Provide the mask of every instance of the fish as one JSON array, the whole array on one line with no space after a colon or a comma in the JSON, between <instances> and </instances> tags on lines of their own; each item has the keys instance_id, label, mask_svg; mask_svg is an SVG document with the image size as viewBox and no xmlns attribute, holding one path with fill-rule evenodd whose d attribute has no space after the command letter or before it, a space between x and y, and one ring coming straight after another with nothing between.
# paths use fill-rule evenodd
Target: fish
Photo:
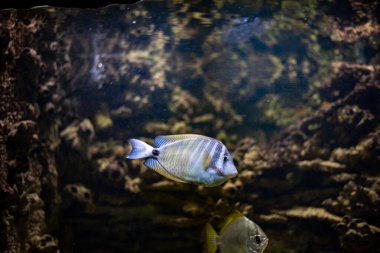
<instances>
[{"instance_id":1,"label":"fish","mask_svg":"<svg viewBox=\"0 0 380 253\"><path fill-rule=\"evenodd\" d=\"M190 134L175 135L157 136L154 140L154 147L144 142L137 139L129 139L132 148L126 158L131 159L136 159L147 158L144 164L158 173L167 178L182 183L192 183L209 187L220 185L230 178L235 177L238 173L231 156L229 152L223 143L213 138L201 135Z\"/></svg>"},{"instance_id":2,"label":"fish","mask_svg":"<svg viewBox=\"0 0 380 253\"><path fill-rule=\"evenodd\" d=\"M221 253L261 253L264 251L268 244L269 239L261 228L255 223L240 213L240 212L236 210L227 217L223 223L220 235L218 235L212 226L207 222L205 227L206 235L207 253L215 253L218 247L219 247Z\"/></svg>"}]
</instances>

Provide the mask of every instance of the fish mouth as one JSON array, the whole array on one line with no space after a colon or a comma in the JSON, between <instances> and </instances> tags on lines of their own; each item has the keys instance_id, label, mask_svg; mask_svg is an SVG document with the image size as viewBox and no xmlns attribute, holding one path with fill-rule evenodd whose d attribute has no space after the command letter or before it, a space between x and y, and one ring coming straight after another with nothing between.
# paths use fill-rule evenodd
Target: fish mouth
<instances>
[{"instance_id":1,"label":"fish mouth","mask_svg":"<svg viewBox=\"0 0 380 253\"><path fill-rule=\"evenodd\" d=\"M236 177L238 173L237 174L237 170L236 170L232 173L224 173L222 169L222 168L217 167L216 166L215 171L218 176L224 177L229 179L230 178Z\"/></svg>"},{"instance_id":2,"label":"fish mouth","mask_svg":"<svg viewBox=\"0 0 380 253\"><path fill-rule=\"evenodd\" d=\"M233 178L237 176L238 174L238 172L236 168L232 171L229 172L231 173L226 173L224 176L228 178Z\"/></svg>"}]
</instances>

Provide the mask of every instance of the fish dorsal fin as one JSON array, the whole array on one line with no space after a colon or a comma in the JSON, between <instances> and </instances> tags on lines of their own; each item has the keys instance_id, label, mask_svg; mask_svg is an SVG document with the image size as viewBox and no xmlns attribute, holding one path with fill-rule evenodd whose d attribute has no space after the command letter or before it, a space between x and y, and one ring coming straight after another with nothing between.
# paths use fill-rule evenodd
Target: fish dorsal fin
<instances>
[{"instance_id":1,"label":"fish dorsal fin","mask_svg":"<svg viewBox=\"0 0 380 253\"><path fill-rule=\"evenodd\" d=\"M154 145L157 147L161 147L166 144L181 140L188 139L203 137L204 136L193 134L183 134L179 135L173 135L161 136L157 136L154 140Z\"/></svg>"},{"instance_id":2,"label":"fish dorsal fin","mask_svg":"<svg viewBox=\"0 0 380 253\"><path fill-rule=\"evenodd\" d=\"M167 172L167 171L159 162L159 161L153 158L148 158L145 162L144 164L148 167L154 170L158 173L167 178L177 182L186 183L186 182L174 176Z\"/></svg>"},{"instance_id":3,"label":"fish dorsal fin","mask_svg":"<svg viewBox=\"0 0 380 253\"><path fill-rule=\"evenodd\" d=\"M216 232L212 226L208 223L207 222L205 227L206 233L206 237L207 253L215 253L217 249L217 245L216 240L218 236Z\"/></svg>"},{"instance_id":4,"label":"fish dorsal fin","mask_svg":"<svg viewBox=\"0 0 380 253\"><path fill-rule=\"evenodd\" d=\"M244 217L239 211L235 210L234 209L233 213L232 213L226 218L221 227L221 231L220 234L224 234L226 228L236 220L240 218Z\"/></svg>"}]
</instances>

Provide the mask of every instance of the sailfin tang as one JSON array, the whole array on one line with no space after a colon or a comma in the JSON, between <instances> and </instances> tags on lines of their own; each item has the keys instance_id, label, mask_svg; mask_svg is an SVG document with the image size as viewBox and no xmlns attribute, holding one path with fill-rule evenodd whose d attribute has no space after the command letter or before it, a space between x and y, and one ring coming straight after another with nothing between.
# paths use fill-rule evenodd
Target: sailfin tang
<instances>
[{"instance_id":1,"label":"sailfin tang","mask_svg":"<svg viewBox=\"0 0 380 253\"><path fill-rule=\"evenodd\" d=\"M153 158L150 158L146 160L144 164L148 167L154 170L158 173L167 178L173 180L177 182L186 183L186 182L172 175L168 172L167 171L159 162L159 161Z\"/></svg>"},{"instance_id":2,"label":"sailfin tang","mask_svg":"<svg viewBox=\"0 0 380 253\"><path fill-rule=\"evenodd\" d=\"M205 229L206 231L206 237L207 253L215 253L217 249L217 245L216 240L218 236L216 232L213 228L209 223L206 223Z\"/></svg>"}]
</instances>

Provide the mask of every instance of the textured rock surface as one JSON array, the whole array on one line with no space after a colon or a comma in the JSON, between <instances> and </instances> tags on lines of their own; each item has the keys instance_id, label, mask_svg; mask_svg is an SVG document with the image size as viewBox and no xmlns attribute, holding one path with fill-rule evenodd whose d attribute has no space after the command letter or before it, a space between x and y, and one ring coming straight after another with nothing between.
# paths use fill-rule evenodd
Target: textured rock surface
<instances>
[{"instance_id":1,"label":"textured rock surface","mask_svg":"<svg viewBox=\"0 0 380 253\"><path fill-rule=\"evenodd\" d=\"M234 209L238 209L261 226L271 239L266 252L380 252L380 225L379 221L380 185L378 166L380 162L380 130L379 117L380 77L378 43L379 33L378 12L379 4L351 0L322 2L310 1L306 4L288 1L245 6L246 10L237 10L231 1L216 1L206 7L185 1L167 1L164 6L151 2L130 6L114 6L101 10L38 9L0 11L0 252L202 252L203 225L209 221L216 227ZM239 176L219 187L209 188L172 182L149 170L138 160L124 160L128 150L127 139L132 136L153 137L160 134L172 134L185 132L200 133L217 137L229 145L239 170ZM268 34L245 33L243 29L253 22L247 13L262 15L274 24ZM228 34L239 34L238 41Z\"/></svg>"},{"instance_id":2,"label":"textured rock surface","mask_svg":"<svg viewBox=\"0 0 380 253\"><path fill-rule=\"evenodd\" d=\"M54 230L57 219L56 213L60 200L58 192L58 173L54 156L43 136L49 132L52 124L43 122L48 116L51 121L51 112L43 109L54 102L53 95L57 73L55 58L57 53L49 46L54 38L54 23L40 17L33 12L1 11L0 15L1 23L0 29L1 37L1 106L0 119L1 135L0 148L1 152L0 185L1 218L0 243L2 252L60 252L56 236L49 234Z\"/></svg>"}]
</instances>

